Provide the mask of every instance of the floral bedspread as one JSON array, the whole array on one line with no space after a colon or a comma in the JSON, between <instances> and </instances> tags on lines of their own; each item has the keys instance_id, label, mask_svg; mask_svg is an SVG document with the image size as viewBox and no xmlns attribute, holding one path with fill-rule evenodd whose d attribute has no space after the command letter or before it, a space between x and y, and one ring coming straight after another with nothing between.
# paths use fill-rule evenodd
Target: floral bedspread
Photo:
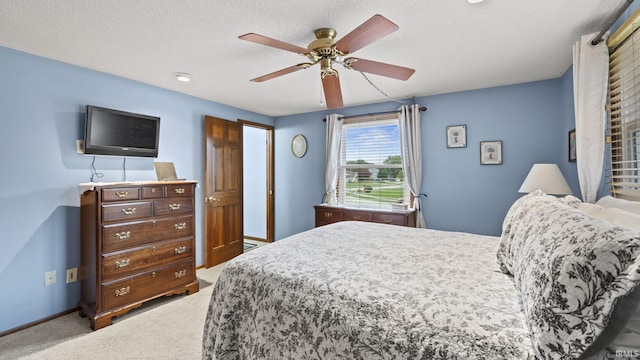
<instances>
[{"instance_id":1,"label":"floral bedspread","mask_svg":"<svg viewBox=\"0 0 640 360\"><path fill-rule=\"evenodd\" d=\"M533 352L511 277L500 272L496 260L499 238L495 237L358 222L342 222L301 233L251 251L230 261L219 277L213 292L203 334L203 359L296 359L534 359Z\"/></svg>"}]
</instances>

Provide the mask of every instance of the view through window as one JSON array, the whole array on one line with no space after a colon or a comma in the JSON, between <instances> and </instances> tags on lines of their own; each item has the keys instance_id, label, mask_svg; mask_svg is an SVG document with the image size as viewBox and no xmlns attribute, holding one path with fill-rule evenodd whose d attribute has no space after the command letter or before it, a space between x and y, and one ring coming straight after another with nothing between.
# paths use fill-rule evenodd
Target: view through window
<instances>
[{"instance_id":1,"label":"view through window","mask_svg":"<svg viewBox=\"0 0 640 360\"><path fill-rule=\"evenodd\" d=\"M401 157L401 151L398 118L380 120L371 120L343 124L341 151L341 161L338 179L338 198L340 203L349 206L390 209L392 203L409 203L408 194L404 179Z\"/></svg>"}]
</instances>

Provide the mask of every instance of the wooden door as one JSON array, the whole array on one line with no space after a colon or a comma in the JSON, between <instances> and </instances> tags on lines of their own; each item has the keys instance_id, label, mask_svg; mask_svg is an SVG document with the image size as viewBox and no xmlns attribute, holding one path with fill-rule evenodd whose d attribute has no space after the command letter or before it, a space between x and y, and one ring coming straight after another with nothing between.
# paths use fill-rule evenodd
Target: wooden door
<instances>
[{"instance_id":1,"label":"wooden door","mask_svg":"<svg viewBox=\"0 0 640 360\"><path fill-rule=\"evenodd\" d=\"M242 166L242 126L238 123L209 116L205 116L206 151L205 156L205 243L206 253L205 257L206 267L211 267L231 259L243 253Z\"/></svg>"}]
</instances>

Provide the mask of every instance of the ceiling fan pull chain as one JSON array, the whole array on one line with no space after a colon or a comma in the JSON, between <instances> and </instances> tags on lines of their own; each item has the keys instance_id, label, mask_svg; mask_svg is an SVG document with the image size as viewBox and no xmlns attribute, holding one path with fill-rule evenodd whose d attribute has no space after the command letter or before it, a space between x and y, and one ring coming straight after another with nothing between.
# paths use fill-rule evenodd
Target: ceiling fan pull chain
<instances>
[{"instance_id":1,"label":"ceiling fan pull chain","mask_svg":"<svg viewBox=\"0 0 640 360\"><path fill-rule=\"evenodd\" d=\"M393 98L387 94L378 87L368 78L364 72L359 71L359 72L367 81L372 86L383 95L392 101L405 104L405 102L397 99Z\"/></svg>"}]
</instances>

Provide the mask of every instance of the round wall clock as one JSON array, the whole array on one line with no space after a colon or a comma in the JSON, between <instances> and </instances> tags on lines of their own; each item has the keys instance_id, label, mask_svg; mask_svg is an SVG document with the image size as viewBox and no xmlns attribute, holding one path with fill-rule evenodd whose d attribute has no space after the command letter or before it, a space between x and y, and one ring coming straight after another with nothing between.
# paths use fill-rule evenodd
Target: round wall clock
<instances>
[{"instance_id":1,"label":"round wall clock","mask_svg":"<svg viewBox=\"0 0 640 360\"><path fill-rule=\"evenodd\" d=\"M301 134L297 134L292 138L291 147L292 152L294 156L300 158L304 156L307 150L307 142L305 137Z\"/></svg>"}]
</instances>

